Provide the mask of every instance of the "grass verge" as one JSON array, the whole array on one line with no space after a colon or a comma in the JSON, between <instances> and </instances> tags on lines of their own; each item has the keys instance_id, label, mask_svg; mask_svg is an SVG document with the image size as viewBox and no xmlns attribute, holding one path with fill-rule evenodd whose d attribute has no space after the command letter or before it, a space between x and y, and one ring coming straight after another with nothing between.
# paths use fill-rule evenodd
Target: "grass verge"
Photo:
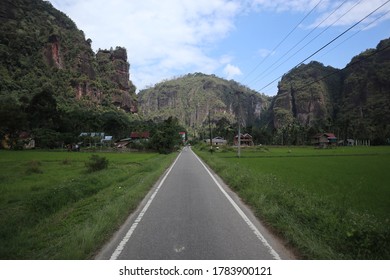
<instances>
[{"instance_id":1,"label":"grass verge","mask_svg":"<svg viewBox=\"0 0 390 280\"><path fill-rule=\"evenodd\" d=\"M390 210L390 174L387 169L390 164L390 147L352 148L325 150L316 150L312 148L261 148L243 149L242 156L239 160L231 148L223 149L211 154L204 149L196 151L214 171L218 173L239 196L254 209L255 214L268 224L306 259L390 259L390 225L388 217Z\"/></svg>"},{"instance_id":2,"label":"grass verge","mask_svg":"<svg viewBox=\"0 0 390 280\"><path fill-rule=\"evenodd\" d=\"M44 152L40 151L26 151L20 152L0 151L0 230L0 259L86 259L91 258L136 207L164 171L172 162L176 154L164 155L145 153L106 153L102 154L110 163L109 168L91 173L87 171L85 164L91 157L90 153Z\"/></svg>"}]
</instances>

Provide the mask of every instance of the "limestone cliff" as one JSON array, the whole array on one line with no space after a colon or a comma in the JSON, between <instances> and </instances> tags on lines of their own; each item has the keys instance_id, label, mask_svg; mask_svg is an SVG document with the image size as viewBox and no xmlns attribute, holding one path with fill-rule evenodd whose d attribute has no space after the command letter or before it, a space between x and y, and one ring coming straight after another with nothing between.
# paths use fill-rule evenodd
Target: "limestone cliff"
<instances>
[{"instance_id":1,"label":"limestone cliff","mask_svg":"<svg viewBox=\"0 0 390 280\"><path fill-rule=\"evenodd\" d=\"M241 123L245 126L250 126L261 119L263 111L266 110L269 104L269 98L254 91L240 85L233 81L229 81L219 78L214 75L207 75L200 73L189 74L179 78L157 84L155 87L141 91L138 96L140 110L145 117L157 120L165 119L170 116L174 116L178 118L181 124L188 128L195 130L208 125L208 116L210 112L211 121L216 122L223 118L232 123L237 122L238 117L241 113Z\"/></svg>"},{"instance_id":2,"label":"limestone cliff","mask_svg":"<svg viewBox=\"0 0 390 280\"><path fill-rule=\"evenodd\" d=\"M340 75L333 76L323 80L319 79L336 71L334 67L326 67L320 63L316 62L312 62L292 70L284 76L278 86L278 93L275 97L272 109L273 117L273 126L278 129L288 125L295 121L300 125L307 127L318 125L325 125L328 120L334 117L334 105L341 89L341 79Z\"/></svg>"},{"instance_id":3,"label":"limestone cliff","mask_svg":"<svg viewBox=\"0 0 390 280\"><path fill-rule=\"evenodd\" d=\"M3 77L8 79L9 83L1 83L5 91L11 91L16 87L33 93L38 90L44 85L52 90L60 104L68 103L73 99L86 105L95 106L108 106L113 105L127 112L137 113L137 105L134 85L130 81L129 65L125 48L118 47L111 51L99 51L96 55L91 47L91 39L86 39L83 31L79 30L72 20L52 6L48 1L36 0L3 0L0 9L0 56L1 60L0 71ZM25 97L31 100L31 95ZM23 90L19 94L24 95Z\"/></svg>"},{"instance_id":4,"label":"limestone cliff","mask_svg":"<svg viewBox=\"0 0 390 280\"><path fill-rule=\"evenodd\" d=\"M297 134L297 129L306 133L309 139L311 133L315 133L319 131L331 131L336 133L339 138L344 139L351 138L370 139L373 144L384 144L390 142L390 39L385 39L380 42L375 49L369 49L354 57L344 69L338 69L315 62L300 66L285 74L279 84L278 94L274 98L270 111L272 127L277 130L283 130L291 134Z\"/></svg>"}]
</instances>

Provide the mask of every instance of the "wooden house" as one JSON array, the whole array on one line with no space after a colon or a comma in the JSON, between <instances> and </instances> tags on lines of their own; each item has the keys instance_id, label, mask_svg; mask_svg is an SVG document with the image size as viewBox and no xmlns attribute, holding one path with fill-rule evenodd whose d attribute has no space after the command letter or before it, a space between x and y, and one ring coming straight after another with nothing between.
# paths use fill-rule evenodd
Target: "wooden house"
<instances>
[{"instance_id":1,"label":"wooden house","mask_svg":"<svg viewBox=\"0 0 390 280\"><path fill-rule=\"evenodd\" d=\"M322 148L326 148L330 147L337 146L337 137L332 133L317 133L312 139L312 144L317 147Z\"/></svg>"},{"instance_id":2,"label":"wooden house","mask_svg":"<svg viewBox=\"0 0 390 280\"><path fill-rule=\"evenodd\" d=\"M149 131L146 131L142 132L131 132L130 137L133 140L149 140L150 136L150 135Z\"/></svg>"},{"instance_id":3,"label":"wooden house","mask_svg":"<svg viewBox=\"0 0 390 280\"><path fill-rule=\"evenodd\" d=\"M246 133L244 134L240 134L240 145L243 146L252 146L254 145L252 136L250 134ZM234 138L234 145L237 146L238 144L238 136L237 134Z\"/></svg>"}]
</instances>

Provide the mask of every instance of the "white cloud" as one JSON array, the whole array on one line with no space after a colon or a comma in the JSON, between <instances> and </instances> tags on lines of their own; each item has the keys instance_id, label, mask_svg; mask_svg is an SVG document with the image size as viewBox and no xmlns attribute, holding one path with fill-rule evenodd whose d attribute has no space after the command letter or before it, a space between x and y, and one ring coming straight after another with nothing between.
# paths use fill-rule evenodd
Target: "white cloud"
<instances>
[{"instance_id":1,"label":"white cloud","mask_svg":"<svg viewBox=\"0 0 390 280\"><path fill-rule=\"evenodd\" d=\"M290 1L282 0L251 0L250 6L252 9L263 10L269 10L279 12L283 12L287 11L294 12L300 12L307 11L313 8L320 0L288 0ZM319 7L320 9L330 1L328 0L320 4Z\"/></svg>"},{"instance_id":2,"label":"white cloud","mask_svg":"<svg viewBox=\"0 0 390 280\"><path fill-rule=\"evenodd\" d=\"M339 26L350 26L359 21L371 12L387 1L388 0L363 0L359 1L353 0L347 1L339 8L338 8L343 1L338 1L324 0L318 5L314 11L315 19L312 19L312 24L305 23L311 28L316 26L324 20L327 19L321 25L321 27L326 27L330 25ZM292 0L288 1L282 0L249 0L251 9L281 12L298 12L302 13L309 12L312 8L316 6L319 0ZM367 19L365 22L369 22L390 9L390 5L386 5L376 13ZM389 14L381 19L381 21L388 20L390 16ZM337 7L338 9L332 14L332 13Z\"/></svg>"},{"instance_id":3,"label":"white cloud","mask_svg":"<svg viewBox=\"0 0 390 280\"><path fill-rule=\"evenodd\" d=\"M313 27L324 21L321 25L321 27L336 26L351 26L361 20L376 9L386 2L386 0L367 0L358 2L354 1L348 1L333 13L334 9L340 5L340 3L329 5L328 9L317 18L309 27ZM362 24L363 25L372 21L381 15L385 12L389 11L390 5L385 5L375 13L366 19ZM383 17L381 20L389 19L390 15L387 15L387 17Z\"/></svg>"},{"instance_id":4,"label":"white cloud","mask_svg":"<svg viewBox=\"0 0 390 280\"><path fill-rule=\"evenodd\" d=\"M257 51L257 55L261 57L262 58L264 58L271 55L275 54L275 51L272 52L271 50L267 49L260 49Z\"/></svg>"},{"instance_id":5,"label":"white cloud","mask_svg":"<svg viewBox=\"0 0 390 280\"><path fill-rule=\"evenodd\" d=\"M175 75L179 72L183 73L197 71L211 73L221 66L220 62L208 55L208 51L220 40L227 36L234 28L234 19L241 10L239 1L219 0L201 0L193 1L171 0L115 0L111 1L101 0L87 0L81 1L69 0L65 2L58 0L51 0L54 6L68 14L92 41L93 49L121 46L127 48L129 61L131 65L131 77L138 89Z\"/></svg>"},{"instance_id":6,"label":"white cloud","mask_svg":"<svg viewBox=\"0 0 390 280\"><path fill-rule=\"evenodd\" d=\"M234 77L242 75L242 73L239 67L233 65L229 63L229 64L226 65L223 71L226 76L227 79L233 79Z\"/></svg>"},{"instance_id":7,"label":"white cloud","mask_svg":"<svg viewBox=\"0 0 390 280\"><path fill-rule=\"evenodd\" d=\"M320 0L194 0L114 0L110 1L102 0L50 0L55 7L69 15L85 33L86 37L92 39L92 45L95 50L119 46L125 47L128 52L128 58L131 65L130 77L139 90L146 86L154 84L164 79L190 72L203 72L207 74L215 73L222 70L230 78L241 74L241 70L232 64L233 57L228 54L214 52L220 42L235 30L235 21L238 16L248 12L259 12L263 11L297 13L303 14L315 6ZM362 0L362 4L340 21L338 25L346 25L358 20L369 11L378 6L386 0ZM326 16L336 7L337 2L329 0L323 0L313 16L305 25L313 25ZM258 55L263 56L270 52L262 48Z\"/></svg>"}]
</instances>

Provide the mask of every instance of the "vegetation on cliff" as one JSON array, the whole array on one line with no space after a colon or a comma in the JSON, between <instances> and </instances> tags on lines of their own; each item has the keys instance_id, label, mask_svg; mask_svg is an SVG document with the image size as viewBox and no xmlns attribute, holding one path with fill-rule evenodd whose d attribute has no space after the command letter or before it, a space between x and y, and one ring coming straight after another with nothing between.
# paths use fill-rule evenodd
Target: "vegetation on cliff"
<instances>
[{"instance_id":1,"label":"vegetation on cliff","mask_svg":"<svg viewBox=\"0 0 390 280\"><path fill-rule=\"evenodd\" d=\"M0 139L8 137L11 147L22 131L32 132L38 145L49 147L57 145L58 141L65 142L74 141L75 136L82 131L103 131L119 137L129 128L131 117L125 112L136 112L136 103L135 88L129 80L129 66L125 49L118 47L109 51L100 51L95 55L91 48L91 39L86 39L84 34L66 15L52 7L49 2L38 0L7 0L2 2L0 14Z\"/></svg>"},{"instance_id":2,"label":"vegetation on cliff","mask_svg":"<svg viewBox=\"0 0 390 280\"><path fill-rule=\"evenodd\" d=\"M238 119L240 119L243 126L251 126L262 121L263 115L269 105L270 98L260 94L243 86L232 80L228 81L212 75L208 75L200 73L188 74L178 78L162 82L151 88L141 91L138 96L139 108L140 112L147 118L157 121L173 116L179 120L180 124L186 127L190 131L193 136L202 138L209 137L209 124L213 129L213 134L229 138L232 138L235 132Z\"/></svg>"},{"instance_id":3,"label":"vegetation on cliff","mask_svg":"<svg viewBox=\"0 0 390 280\"><path fill-rule=\"evenodd\" d=\"M390 39L381 41L375 49L370 49L357 56L343 69L337 69L314 62L297 67L285 74L279 84L278 94L274 97L268 97L235 82L200 73L188 74L178 78L162 82L135 95L135 86L131 83L126 49L119 47L99 51L95 54L91 48L92 39L86 39L84 33L63 13L53 8L49 2L40 0L4 0L0 8L0 139L6 139L12 148L22 131L27 131L33 134L37 144L43 147L53 147L63 143L75 141L77 135L84 131L103 131L116 139L128 136L131 130L145 129L154 130L156 122L161 123L170 117L177 118L178 124L186 129L194 138L203 139L210 137L210 126L213 136L222 136L231 142L236 132L239 121L244 131L253 135L255 144L307 144L317 132L333 132L341 141L349 138L370 140L372 144L390 143ZM131 114L138 111L139 104L139 117Z\"/></svg>"},{"instance_id":4,"label":"vegetation on cliff","mask_svg":"<svg viewBox=\"0 0 390 280\"><path fill-rule=\"evenodd\" d=\"M330 66L326 67L318 62L312 62L306 65L302 65L292 70L284 76L279 84L279 90L271 107L272 127L280 136L276 138L279 143L298 144L307 141L317 132L330 131L336 133L339 139L368 139L374 144L384 144L389 142L390 136L390 71L390 39L380 41L376 49L370 49L353 58L349 64L343 69L336 69Z\"/></svg>"}]
</instances>

